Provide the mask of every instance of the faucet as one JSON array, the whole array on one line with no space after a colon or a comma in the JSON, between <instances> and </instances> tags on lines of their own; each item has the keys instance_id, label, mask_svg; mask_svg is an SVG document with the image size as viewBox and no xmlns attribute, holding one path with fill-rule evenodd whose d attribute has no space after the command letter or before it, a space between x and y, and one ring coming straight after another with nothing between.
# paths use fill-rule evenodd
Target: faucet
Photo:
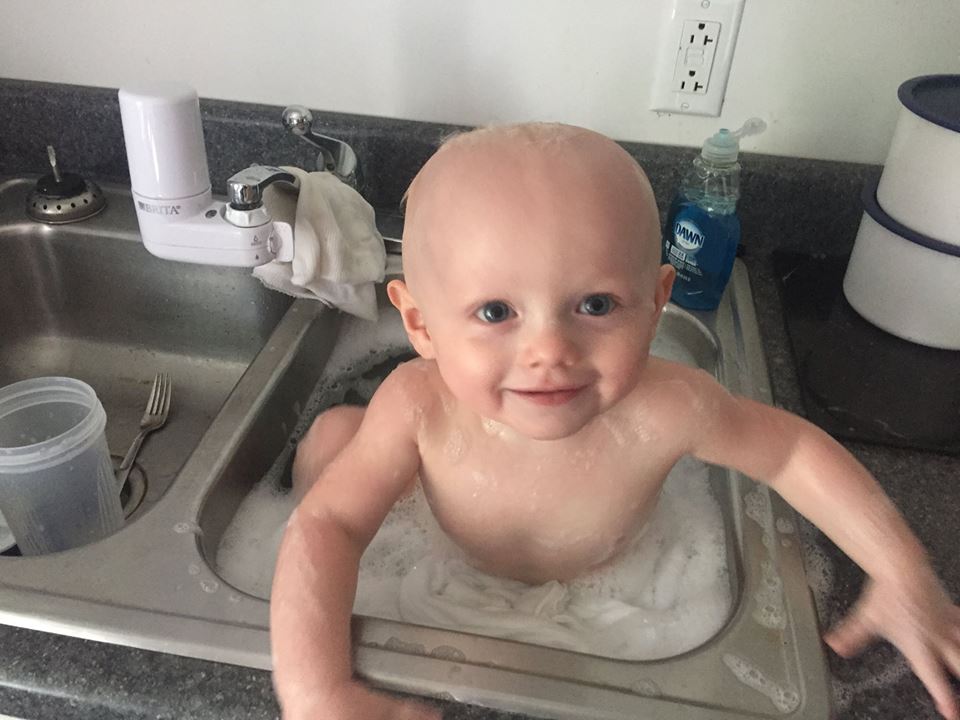
<instances>
[{"instance_id":1,"label":"faucet","mask_svg":"<svg viewBox=\"0 0 960 720\"><path fill-rule=\"evenodd\" d=\"M119 99L124 138L131 178L131 188L142 239L147 250L158 257L178 261L227 266L254 267L274 260L289 261L293 260L293 229L289 222L272 219L262 201L263 190L275 181L297 185L294 176L277 167L254 165L229 178L230 202L213 201L197 94L193 88L177 84L160 83L119 89Z\"/></svg>"},{"instance_id":2,"label":"faucet","mask_svg":"<svg viewBox=\"0 0 960 720\"><path fill-rule=\"evenodd\" d=\"M312 131L313 116L309 109L300 105L292 105L285 108L282 114L282 124L288 130L320 150L317 159L318 169L329 171L359 192L362 184L362 173L358 159L353 149L347 143Z\"/></svg>"}]
</instances>

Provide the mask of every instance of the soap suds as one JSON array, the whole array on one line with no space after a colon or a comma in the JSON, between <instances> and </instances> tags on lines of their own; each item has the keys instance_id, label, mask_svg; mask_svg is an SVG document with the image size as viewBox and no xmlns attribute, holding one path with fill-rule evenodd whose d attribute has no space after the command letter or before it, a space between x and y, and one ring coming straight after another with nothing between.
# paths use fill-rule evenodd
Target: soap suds
<instances>
[{"instance_id":1,"label":"soap suds","mask_svg":"<svg viewBox=\"0 0 960 720\"><path fill-rule=\"evenodd\" d=\"M794 712L800 706L800 696L796 688L790 684L780 685L769 678L758 668L745 659L730 653L725 653L722 658L724 663L740 682L768 697L778 711L785 714Z\"/></svg>"}]
</instances>

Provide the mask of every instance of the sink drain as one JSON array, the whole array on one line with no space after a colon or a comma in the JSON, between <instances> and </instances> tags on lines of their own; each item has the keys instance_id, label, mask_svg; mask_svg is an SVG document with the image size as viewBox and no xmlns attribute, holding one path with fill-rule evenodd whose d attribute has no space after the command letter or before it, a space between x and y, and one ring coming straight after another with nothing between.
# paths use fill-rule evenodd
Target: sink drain
<instances>
[{"instance_id":1,"label":"sink drain","mask_svg":"<svg viewBox=\"0 0 960 720\"><path fill-rule=\"evenodd\" d=\"M120 499L125 519L130 517L141 505L145 496L147 488L147 477L141 465L135 461L120 492ZM123 458L121 456L111 455L115 475Z\"/></svg>"}]
</instances>

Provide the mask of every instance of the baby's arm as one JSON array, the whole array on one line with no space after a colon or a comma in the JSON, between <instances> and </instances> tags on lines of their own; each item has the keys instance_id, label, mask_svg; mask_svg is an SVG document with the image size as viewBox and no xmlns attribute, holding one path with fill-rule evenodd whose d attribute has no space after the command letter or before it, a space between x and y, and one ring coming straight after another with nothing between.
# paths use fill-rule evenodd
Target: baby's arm
<instances>
[{"instance_id":1,"label":"baby's arm","mask_svg":"<svg viewBox=\"0 0 960 720\"><path fill-rule=\"evenodd\" d=\"M936 578L924 550L899 513L869 472L834 439L808 422L787 412L730 394L705 373L690 372L688 388L692 393L686 403L696 415L698 433L690 439L690 452L708 462L732 467L767 484L824 532L870 576L870 582L853 610L825 639L840 655L854 655L875 636L884 636L901 650L934 698L940 713L951 719L958 718L957 702L943 668L960 678L960 608L955 607Z\"/></svg>"},{"instance_id":2,"label":"baby's arm","mask_svg":"<svg viewBox=\"0 0 960 720\"><path fill-rule=\"evenodd\" d=\"M416 438L417 413L411 411L417 383L404 383L412 375L401 367L385 380L369 404L357 434L328 466L292 514L279 553L271 596L271 635L275 686L286 719L347 718L367 719L388 718L439 718L438 714L412 703L403 703L371 691L352 678L350 624L361 555L392 506L419 469L419 456Z\"/></svg>"}]
</instances>

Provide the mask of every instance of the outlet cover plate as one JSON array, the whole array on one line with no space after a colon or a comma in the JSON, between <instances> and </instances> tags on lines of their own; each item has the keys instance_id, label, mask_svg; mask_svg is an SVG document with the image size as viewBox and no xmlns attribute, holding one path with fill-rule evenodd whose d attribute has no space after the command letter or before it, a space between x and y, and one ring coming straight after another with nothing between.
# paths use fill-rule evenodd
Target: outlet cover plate
<instances>
[{"instance_id":1,"label":"outlet cover plate","mask_svg":"<svg viewBox=\"0 0 960 720\"><path fill-rule=\"evenodd\" d=\"M745 0L673 0L673 5L663 29L658 63L653 85L650 108L658 112L713 116L720 116Z\"/></svg>"}]
</instances>

